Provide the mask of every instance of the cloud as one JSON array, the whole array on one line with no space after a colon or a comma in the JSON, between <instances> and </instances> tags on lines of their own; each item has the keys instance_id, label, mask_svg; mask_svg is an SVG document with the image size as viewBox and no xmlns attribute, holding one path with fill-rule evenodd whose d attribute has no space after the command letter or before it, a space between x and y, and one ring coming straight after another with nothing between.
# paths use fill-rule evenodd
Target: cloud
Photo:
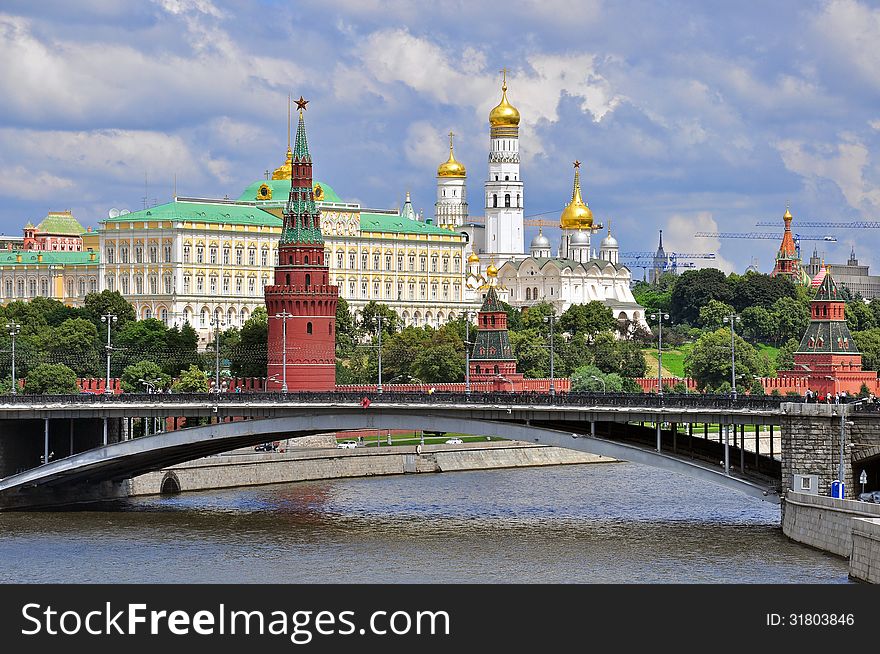
<instances>
[{"instance_id":1,"label":"cloud","mask_svg":"<svg viewBox=\"0 0 880 654\"><path fill-rule=\"evenodd\" d=\"M74 183L71 179L54 175L45 171L39 171L35 172L20 165L0 167L0 196L22 199L34 198L35 188L48 188L60 192L73 188Z\"/></svg>"},{"instance_id":2,"label":"cloud","mask_svg":"<svg viewBox=\"0 0 880 654\"><path fill-rule=\"evenodd\" d=\"M733 263L721 255L721 240L716 238L694 238L693 234L697 232L719 232L718 225L711 212L699 212L691 215L675 214L669 218L663 231L664 249L667 253L698 254L715 253L714 259L680 259L679 263L693 263L695 268L717 268L727 273L735 272L736 268Z\"/></svg>"}]
</instances>

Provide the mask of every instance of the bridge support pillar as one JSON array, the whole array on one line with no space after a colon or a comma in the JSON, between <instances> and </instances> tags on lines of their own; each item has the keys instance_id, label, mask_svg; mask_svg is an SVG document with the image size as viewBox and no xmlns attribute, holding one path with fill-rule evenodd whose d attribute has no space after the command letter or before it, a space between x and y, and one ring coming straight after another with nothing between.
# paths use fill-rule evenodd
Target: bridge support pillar
<instances>
[{"instance_id":1,"label":"bridge support pillar","mask_svg":"<svg viewBox=\"0 0 880 654\"><path fill-rule=\"evenodd\" d=\"M590 431L591 437L595 438L596 434L596 424L595 420L591 420L590 423Z\"/></svg>"},{"instance_id":2,"label":"bridge support pillar","mask_svg":"<svg viewBox=\"0 0 880 654\"><path fill-rule=\"evenodd\" d=\"M44 447L43 464L49 463L49 418L44 418Z\"/></svg>"},{"instance_id":3,"label":"bridge support pillar","mask_svg":"<svg viewBox=\"0 0 880 654\"><path fill-rule=\"evenodd\" d=\"M74 419L70 417L69 422L69 455L73 456L74 452Z\"/></svg>"},{"instance_id":4,"label":"bridge support pillar","mask_svg":"<svg viewBox=\"0 0 880 654\"><path fill-rule=\"evenodd\" d=\"M729 476L730 462L729 449L730 431L731 425L719 425L719 438L721 437L720 431L724 429L724 465L725 475Z\"/></svg>"},{"instance_id":5,"label":"bridge support pillar","mask_svg":"<svg viewBox=\"0 0 880 654\"><path fill-rule=\"evenodd\" d=\"M708 423L703 423L704 427L704 439L708 441Z\"/></svg>"},{"instance_id":6,"label":"bridge support pillar","mask_svg":"<svg viewBox=\"0 0 880 654\"><path fill-rule=\"evenodd\" d=\"M673 453L677 453L677 439L678 427L678 423L671 423L672 428L673 442Z\"/></svg>"},{"instance_id":7,"label":"bridge support pillar","mask_svg":"<svg viewBox=\"0 0 880 654\"><path fill-rule=\"evenodd\" d=\"M656 422L656 451L659 452L661 451L661 422L658 418Z\"/></svg>"},{"instance_id":8,"label":"bridge support pillar","mask_svg":"<svg viewBox=\"0 0 880 654\"><path fill-rule=\"evenodd\" d=\"M103 431L103 442L102 440L104 446L108 445L108 418L104 417L102 422L104 423L102 427Z\"/></svg>"},{"instance_id":9,"label":"bridge support pillar","mask_svg":"<svg viewBox=\"0 0 880 654\"><path fill-rule=\"evenodd\" d=\"M743 424L740 428L740 469L742 473L744 473L745 453L745 430L746 426Z\"/></svg>"},{"instance_id":10,"label":"bridge support pillar","mask_svg":"<svg viewBox=\"0 0 880 654\"><path fill-rule=\"evenodd\" d=\"M770 456L772 459L774 452L774 447L773 443L774 435L773 430L774 432L774 426L771 424L769 427L769 433L770 437L769 444L769 450Z\"/></svg>"}]
</instances>

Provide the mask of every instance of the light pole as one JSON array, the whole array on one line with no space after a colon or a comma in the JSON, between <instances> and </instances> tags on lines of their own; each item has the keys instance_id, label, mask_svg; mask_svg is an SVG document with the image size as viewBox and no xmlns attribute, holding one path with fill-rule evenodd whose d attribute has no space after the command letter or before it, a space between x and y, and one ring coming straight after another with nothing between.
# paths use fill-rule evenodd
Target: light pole
<instances>
[{"instance_id":1,"label":"light pole","mask_svg":"<svg viewBox=\"0 0 880 654\"><path fill-rule=\"evenodd\" d=\"M12 379L11 394L16 395L16 386L17 386L15 370L15 348L16 336L20 333L21 325L11 320L6 326L8 332L11 337L11 373Z\"/></svg>"},{"instance_id":2,"label":"light pole","mask_svg":"<svg viewBox=\"0 0 880 654\"><path fill-rule=\"evenodd\" d=\"M288 391L286 374L287 362L287 350L286 327L286 323L289 318L294 316L285 310L278 313L274 314L274 318L281 319L282 323L282 384L281 393L287 393Z\"/></svg>"},{"instance_id":3,"label":"light pole","mask_svg":"<svg viewBox=\"0 0 880 654\"><path fill-rule=\"evenodd\" d=\"M215 385L214 392L220 394L220 364L219 341L219 337L220 327L225 326L225 322L219 318L219 314L215 314L215 316L210 323L214 328L215 336Z\"/></svg>"},{"instance_id":4,"label":"light pole","mask_svg":"<svg viewBox=\"0 0 880 654\"><path fill-rule=\"evenodd\" d=\"M605 380L595 375L593 375L589 376L593 379L602 383L603 390L603 394L607 393L606 392L606 384Z\"/></svg>"},{"instance_id":5,"label":"light pole","mask_svg":"<svg viewBox=\"0 0 880 654\"><path fill-rule=\"evenodd\" d=\"M466 359L465 380L465 391L466 395L469 395L471 391L470 384L470 373L469 369L470 349L471 344L469 338L469 326L472 313L470 312L466 312L464 317L465 321L465 329L466 333L464 342Z\"/></svg>"},{"instance_id":6,"label":"light pole","mask_svg":"<svg viewBox=\"0 0 880 654\"><path fill-rule=\"evenodd\" d=\"M658 395L662 396L662 325L664 320L670 320L670 315L662 312L650 316L652 320L657 320L659 325L658 342Z\"/></svg>"},{"instance_id":7,"label":"light pole","mask_svg":"<svg viewBox=\"0 0 880 654\"><path fill-rule=\"evenodd\" d=\"M382 316L378 314L377 319L378 341L377 349L378 355L378 380L377 393L381 395L383 391L382 382Z\"/></svg>"},{"instance_id":8,"label":"light pole","mask_svg":"<svg viewBox=\"0 0 880 654\"><path fill-rule=\"evenodd\" d=\"M551 396L555 396L555 389L554 356L554 347L555 313L551 313L551 314L543 318L543 322L549 323L550 329L550 380L549 393Z\"/></svg>"},{"instance_id":9,"label":"light pole","mask_svg":"<svg viewBox=\"0 0 880 654\"><path fill-rule=\"evenodd\" d=\"M111 358L111 325L116 323L118 319L116 315L108 312L108 313L101 316L101 321L107 324L106 364L105 394L109 394L112 393L110 386Z\"/></svg>"},{"instance_id":10,"label":"light pole","mask_svg":"<svg viewBox=\"0 0 880 654\"><path fill-rule=\"evenodd\" d=\"M724 316L723 322L730 325L731 339L731 360L732 368L731 372L732 390L732 398L735 402L737 398L735 367L735 323L740 322L740 316L732 312L729 316Z\"/></svg>"}]
</instances>

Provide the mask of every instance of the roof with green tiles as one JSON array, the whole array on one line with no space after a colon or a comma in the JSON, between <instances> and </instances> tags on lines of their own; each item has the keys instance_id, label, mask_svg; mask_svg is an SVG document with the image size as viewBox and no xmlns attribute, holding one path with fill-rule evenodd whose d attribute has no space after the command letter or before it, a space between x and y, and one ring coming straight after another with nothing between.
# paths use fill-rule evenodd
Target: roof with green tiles
<instances>
[{"instance_id":1,"label":"roof with green tiles","mask_svg":"<svg viewBox=\"0 0 880 654\"><path fill-rule=\"evenodd\" d=\"M249 185L236 200L241 201L245 201L249 202L261 200L259 193L259 189L264 185L268 186L272 192L272 197L270 201L274 203L282 202L286 202L289 196L291 185L291 179L283 179L281 180L258 180ZM316 196L315 201L322 202L342 203L343 201L337 194L331 186L321 181L316 181L313 187ZM318 186L322 189L319 193L317 190Z\"/></svg>"},{"instance_id":2,"label":"roof with green tiles","mask_svg":"<svg viewBox=\"0 0 880 654\"><path fill-rule=\"evenodd\" d=\"M60 265L69 266L90 265L95 266L100 263L100 254L94 251L95 259L90 259L91 252L63 252L34 250L18 251L0 251L0 266L9 266ZM22 261L17 261L17 255L21 255ZM39 255L42 255L42 261L38 261Z\"/></svg>"},{"instance_id":3,"label":"roof with green tiles","mask_svg":"<svg viewBox=\"0 0 880 654\"><path fill-rule=\"evenodd\" d=\"M49 212L47 216L36 226L36 233L60 234L65 235L78 236L87 231L70 212Z\"/></svg>"},{"instance_id":4,"label":"roof with green tiles","mask_svg":"<svg viewBox=\"0 0 880 654\"><path fill-rule=\"evenodd\" d=\"M419 234L428 234L452 236L461 236L458 232L438 227L434 225L404 218L396 214L382 214L361 211L360 216L360 228L362 232L373 232Z\"/></svg>"},{"instance_id":5,"label":"roof with green tiles","mask_svg":"<svg viewBox=\"0 0 880 654\"><path fill-rule=\"evenodd\" d=\"M850 331L845 319L811 319L795 354L813 353L836 354L846 354L857 355L859 351ZM812 303L838 302L842 304L843 300L840 295L830 273L827 273Z\"/></svg>"},{"instance_id":6,"label":"roof with green tiles","mask_svg":"<svg viewBox=\"0 0 880 654\"><path fill-rule=\"evenodd\" d=\"M492 286L487 293L480 310L481 313L494 312L503 312L504 308L501 303L498 297L494 286Z\"/></svg>"},{"instance_id":7,"label":"roof with green tiles","mask_svg":"<svg viewBox=\"0 0 880 654\"><path fill-rule=\"evenodd\" d=\"M149 221L180 221L248 225L258 225L280 227L282 223L281 219L255 206L218 203L173 201L168 203L133 212L113 218L104 219L102 223L123 223Z\"/></svg>"}]
</instances>

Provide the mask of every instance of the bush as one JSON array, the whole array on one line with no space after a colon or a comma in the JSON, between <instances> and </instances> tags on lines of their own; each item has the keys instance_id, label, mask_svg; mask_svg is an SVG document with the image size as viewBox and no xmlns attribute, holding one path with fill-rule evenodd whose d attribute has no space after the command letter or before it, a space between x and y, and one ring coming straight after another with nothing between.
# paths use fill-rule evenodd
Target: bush
<instances>
[{"instance_id":1,"label":"bush","mask_svg":"<svg viewBox=\"0 0 880 654\"><path fill-rule=\"evenodd\" d=\"M25 387L25 394L74 394L78 392L77 379L75 372L65 364L39 364L28 372Z\"/></svg>"}]
</instances>

